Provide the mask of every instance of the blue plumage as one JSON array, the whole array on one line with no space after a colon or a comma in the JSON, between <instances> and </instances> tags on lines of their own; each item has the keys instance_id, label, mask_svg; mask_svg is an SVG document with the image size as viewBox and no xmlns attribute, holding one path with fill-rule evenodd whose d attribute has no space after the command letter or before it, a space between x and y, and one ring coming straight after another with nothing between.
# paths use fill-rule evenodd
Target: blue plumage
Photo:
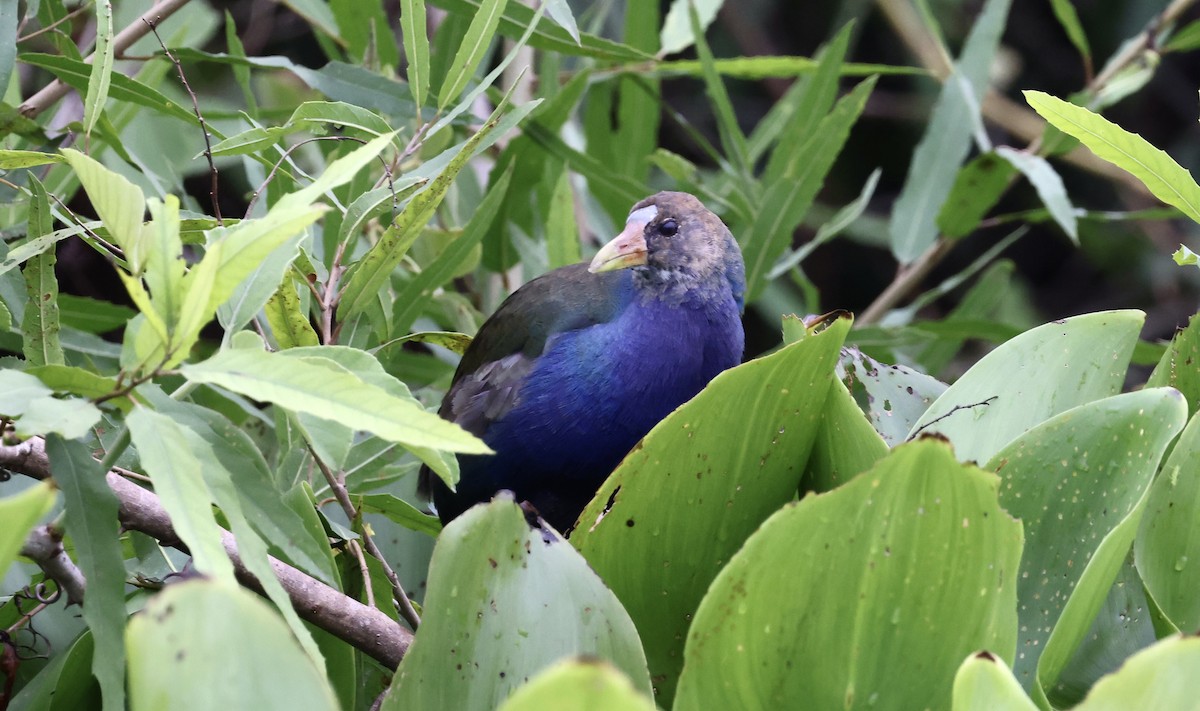
<instances>
[{"instance_id":1,"label":"blue plumage","mask_svg":"<svg viewBox=\"0 0 1200 711\"><path fill-rule=\"evenodd\" d=\"M517 290L483 326L462 360L440 413L483 438L497 454L460 457L461 479L455 494L428 471L422 471L422 481L444 522L502 489L513 490L518 500L528 500L553 527L566 531L606 477L640 438L676 407L692 397L716 374L741 362L744 340L740 317L745 274L738 246L722 222L690 194L668 192L654 195L635 206L623 233L603 248L591 265L573 265L545 274Z\"/></svg>"}]
</instances>

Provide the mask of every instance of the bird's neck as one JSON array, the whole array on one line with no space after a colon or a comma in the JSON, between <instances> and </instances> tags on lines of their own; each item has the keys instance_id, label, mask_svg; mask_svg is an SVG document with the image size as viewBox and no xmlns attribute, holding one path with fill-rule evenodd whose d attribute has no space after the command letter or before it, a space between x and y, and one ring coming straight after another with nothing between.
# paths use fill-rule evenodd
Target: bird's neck
<instances>
[{"instance_id":1,"label":"bird's neck","mask_svg":"<svg viewBox=\"0 0 1200 711\"><path fill-rule=\"evenodd\" d=\"M682 269L634 269L633 282L637 294L644 300L657 301L671 305L695 304L700 305L721 303L726 299L733 297L731 284L721 275L712 275L701 277L690 271Z\"/></svg>"}]
</instances>

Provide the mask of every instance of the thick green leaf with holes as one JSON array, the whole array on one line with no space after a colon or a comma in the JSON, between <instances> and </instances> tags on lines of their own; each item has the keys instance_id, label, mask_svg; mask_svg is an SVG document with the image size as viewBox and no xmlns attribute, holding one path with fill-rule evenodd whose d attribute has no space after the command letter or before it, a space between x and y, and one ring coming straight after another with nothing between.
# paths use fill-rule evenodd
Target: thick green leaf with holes
<instances>
[{"instance_id":1,"label":"thick green leaf with holes","mask_svg":"<svg viewBox=\"0 0 1200 711\"><path fill-rule=\"evenodd\" d=\"M422 623L408 654L404 657L382 708L386 711L414 709L454 709L458 711L491 711L527 680L565 656L588 655L609 661L632 680L635 687L648 695L650 682L637 632L618 600L567 542L549 528L532 528L511 498L499 497L488 505L476 506L449 524L440 535L433 555Z\"/></svg>"},{"instance_id":2,"label":"thick green leaf with holes","mask_svg":"<svg viewBox=\"0 0 1200 711\"><path fill-rule=\"evenodd\" d=\"M716 578L699 608L687 639L684 669L678 685L677 708L948 709L956 670L967 655L983 647L1011 659L1016 637L1016 575L1022 547L1021 525L999 508L996 476L957 461L944 441L927 439L898 447L871 469L833 492L808 497L769 518Z\"/></svg>"},{"instance_id":3,"label":"thick green leaf with holes","mask_svg":"<svg viewBox=\"0 0 1200 711\"><path fill-rule=\"evenodd\" d=\"M1076 406L1119 393L1145 315L1140 311L1124 310L1093 313L1044 324L1005 342L976 363L929 407L910 433L939 433L949 439L961 461L985 461L1016 437L1049 418Z\"/></svg>"},{"instance_id":4,"label":"thick green leaf with holes","mask_svg":"<svg viewBox=\"0 0 1200 711\"><path fill-rule=\"evenodd\" d=\"M1014 673L1023 686L1035 694L1055 681L1100 610L1132 542L1141 511L1141 503L1166 447L1186 422L1186 407L1177 390L1157 388L1111 397L1069 410L1034 429L1004 448L987 465L1002 476L1001 503L1025 524L1027 543L1021 565L1018 591L1019 637Z\"/></svg>"},{"instance_id":5,"label":"thick green leaf with holes","mask_svg":"<svg viewBox=\"0 0 1200 711\"><path fill-rule=\"evenodd\" d=\"M794 497L821 422L821 414L834 374L838 353L851 322L844 317L823 330L777 352L720 374L702 392L658 424L612 475L581 515L571 541L616 593L638 626L661 705L668 705L683 659L683 642L692 616L709 583L761 522Z\"/></svg>"}]
</instances>

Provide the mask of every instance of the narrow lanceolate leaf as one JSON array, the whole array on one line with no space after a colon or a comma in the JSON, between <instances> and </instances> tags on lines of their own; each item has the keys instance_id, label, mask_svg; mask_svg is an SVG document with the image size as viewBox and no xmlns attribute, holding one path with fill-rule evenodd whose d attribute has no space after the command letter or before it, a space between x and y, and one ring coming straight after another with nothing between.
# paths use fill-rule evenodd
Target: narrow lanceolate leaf
<instances>
[{"instance_id":1,"label":"narrow lanceolate leaf","mask_svg":"<svg viewBox=\"0 0 1200 711\"><path fill-rule=\"evenodd\" d=\"M60 365L65 362L59 338L60 327L58 297L58 284L55 274L56 255L53 247L27 262L23 271L28 296L22 324L24 357L32 365ZM48 197L41 183L32 174L28 179L31 196L29 204L28 237L34 239L50 233L53 225Z\"/></svg>"},{"instance_id":2,"label":"narrow lanceolate leaf","mask_svg":"<svg viewBox=\"0 0 1200 711\"><path fill-rule=\"evenodd\" d=\"M83 608L83 616L94 638L95 652L92 657L92 672L100 682L105 708L120 709L125 708L125 651L123 635L126 615L124 585L126 572L119 538L118 501L106 484L104 468L93 458L89 448L78 440L65 440L55 434L46 438L46 450L56 484L63 491L66 510L65 527L74 547L75 557L88 583Z\"/></svg>"},{"instance_id":3,"label":"narrow lanceolate leaf","mask_svg":"<svg viewBox=\"0 0 1200 711\"><path fill-rule=\"evenodd\" d=\"M434 261L413 277L400 292L394 302L393 327L396 332L405 333L420 314L435 290L444 284L453 276L456 269L480 242L493 223L507 194L513 173L511 169L501 174L490 187L487 194L478 206L462 234L441 253Z\"/></svg>"},{"instance_id":4,"label":"narrow lanceolate leaf","mask_svg":"<svg viewBox=\"0 0 1200 711\"><path fill-rule=\"evenodd\" d=\"M714 22L720 7L724 4L724 0L673 0L662 26L660 34L661 53L665 55L676 54L696 43L696 31L703 32ZM689 19L690 8L694 5L698 20L698 28L693 26Z\"/></svg>"},{"instance_id":5,"label":"narrow lanceolate leaf","mask_svg":"<svg viewBox=\"0 0 1200 711\"><path fill-rule=\"evenodd\" d=\"M566 31L575 41L577 45L581 45L581 36L567 0L547 0L546 4L546 11L550 18Z\"/></svg>"},{"instance_id":6,"label":"narrow lanceolate leaf","mask_svg":"<svg viewBox=\"0 0 1200 711\"><path fill-rule=\"evenodd\" d=\"M707 94L714 107L721 142L727 157L737 169L748 176L750 169L746 139L738 123L737 116L722 79L716 69L714 57L700 27L700 19L695 5L689 0L687 8L699 60L703 69L703 75Z\"/></svg>"},{"instance_id":7,"label":"narrow lanceolate leaf","mask_svg":"<svg viewBox=\"0 0 1200 711\"><path fill-rule=\"evenodd\" d=\"M277 614L259 597L234 585L208 580L190 580L168 587L149 601L144 611L131 620L125 635L129 654L129 692L132 709L158 709L170 707L179 699L187 698L189 707L198 711L219 711L223 709L252 708L261 711L333 711L339 707L323 670L305 655Z\"/></svg>"},{"instance_id":8,"label":"narrow lanceolate leaf","mask_svg":"<svg viewBox=\"0 0 1200 711\"><path fill-rule=\"evenodd\" d=\"M153 481L155 489L170 517L175 530L190 552L198 571L232 586L236 586L232 564L226 554L221 541L221 529L214 517L211 505L212 498L204 482L201 462L190 451L184 431L173 419L139 405L127 416L126 421L143 468Z\"/></svg>"},{"instance_id":9,"label":"narrow lanceolate leaf","mask_svg":"<svg viewBox=\"0 0 1200 711\"><path fill-rule=\"evenodd\" d=\"M145 209L145 200L141 189L119 174L108 169L98 162L80 152L68 148L62 150L62 154L75 172L101 220L111 237L122 250L131 273L140 274L145 256L140 248L143 213Z\"/></svg>"},{"instance_id":10,"label":"narrow lanceolate leaf","mask_svg":"<svg viewBox=\"0 0 1200 711\"><path fill-rule=\"evenodd\" d=\"M1090 70L1092 59L1088 40L1079 19L1071 0L1050 0L1053 11L1060 24L1063 28L1071 42L1080 54L1086 67Z\"/></svg>"},{"instance_id":11,"label":"narrow lanceolate leaf","mask_svg":"<svg viewBox=\"0 0 1200 711\"><path fill-rule=\"evenodd\" d=\"M147 203L152 219L145 229L147 238L145 244L147 255L144 278L156 311L160 314L171 329L179 319L183 298L183 283L186 266L180 233L179 199L172 194L161 200L152 197Z\"/></svg>"},{"instance_id":12,"label":"narrow lanceolate leaf","mask_svg":"<svg viewBox=\"0 0 1200 711\"><path fill-rule=\"evenodd\" d=\"M102 416L100 410L92 403L74 398L56 398L54 392L33 375L21 371L5 369L0 371L0 414L11 420L14 433L20 438L57 432L69 440L85 436Z\"/></svg>"},{"instance_id":13,"label":"narrow lanceolate leaf","mask_svg":"<svg viewBox=\"0 0 1200 711\"><path fill-rule=\"evenodd\" d=\"M413 196L378 241L347 275L347 282L338 311L339 320L346 321L366 309L405 255L440 203L458 174L498 125L508 106L511 91L500 103L484 125L471 138L464 142L445 167L425 189ZM521 107L516 111L522 111L528 107Z\"/></svg>"},{"instance_id":14,"label":"narrow lanceolate leaf","mask_svg":"<svg viewBox=\"0 0 1200 711\"><path fill-rule=\"evenodd\" d=\"M84 132L90 134L99 119L108 96L114 60L112 4L109 0L102 0L95 4L96 16L96 42L91 64L91 71L84 103Z\"/></svg>"},{"instance_id":15,"label":"narrow lanceolate leaf","mask_svg":"<svg viewBox=\"0 0 1200 711\"><path fill-rule=\"evenodd\" d=\"M0 4L0 96L4 96L7 92L9 83L13 75L17 46L17 34L19 22L21 18L18 8L18 3L14 0L6 0Z\"/></svg>"},{"instance_id":16,"label":"narrow lanceolate leaf","mask_svg":"<svg viewBox=\"0 0 1200 711\"><path fill-rule=\"evenodd\" d=\"M941 207L936 219L937 227L949 238L962 237L972 232L984 217L995 205L1003 194L1016 170L1012 163L1001 159L994 151L980 154L957 172L951 189Z\"/></svg>"},{"instance_id":17,"label":"narrow lanceolate leaf","mask_svg":"<svg viewBox=\"0 0 1200 711\"><path fill-rule=\"evenodd\" d=\"M407 78L415 104L419 107L424 105L430 84L430 53L426 22L426 12L424 0L402 0L400 18L404 49L407 62Z\"/></svg>"},{"instance_id":18,"label":"narrow lanceolate leaf","mask_svg":"<svg viewBox=\"0 0 1200 711\"><path fill-rule=\"evenodd\" d=\"M1155 197L1178 209L1194 221L1200 222L1200 188L1190 173L1167 154L1136 134L1128 132L1091 111L1041 92L1027 91L1023 93L1030 106L1055 127L1076 138L1101 158L1129 172L1146 186Z\"/></svg>"},{"instance_id":19,"label":"narrow lanceolate leaf","mask_svg":"<svg viewBox=\"0 0 1200 711\"><path fill-rule=\"evenodd\" d=\"M444 79L438 98L438 108L443 108L456 99L465 87L482 60L495 35L497 26L507 4L507 0L482 0L480 5L452 61L448 75Z\"/></svg>"},{"instance_id":20,"label":"narrow lanceolate leaf","mask_svg":"<svg viewBox=\"0 0 1200 711\"><path fill-rule=\"evenodd\" d=\"M281 349L303 346L316 346L320 342L307 314L302 310L301 303L291 279L285 279L274 294L269 298L264 308L266 316L277 345Z\"/></svg>"},{"instance_id":21,"label":"narrow lanceolate leaf","mask_svg":"<svg viewBox=\"0 0 1200 711\"><path fill-rule=\"evenodd\" d=\"M1006 159L1026 177L1034 187L1043 203L1055 221L1074 242L1078 244L1077 222L1074 209L1061 178L1045 159L1035 154L1017 150L1004 146L996 147L996 153Z\"/></svg>"},{"instance_id":22,"label":"narrow lanceolate leaf","mask_svg":"<svg viewBox=\"0 0 1200 711\"><path fill-rule=\"evenodd\" d=\"M973 127L979 123L980 103L986 88L987 72L998 46L1011 0L989 0L972 29L954 71L946 80L925 133L916 149L889 225L893 253L903 263L912 262L933 243L937 235L936 218L953 185L956 174L969 149Z\"/></svg>"},{"instance_id":23,"label":"narrow lanceolate leaf","mask_svg":"<svg viewBox=\"0 0 1200 711\"><path fill-rule=\"evenodd\" d=\"M23 150L0 150L0 170L10 170L49 164L66 162L64 158L57 154Z\"/></svg>"},{"instance_id":24,"label":"narrow lanceolate leaf","mask_svg":"<svg viewBox=\"0 0 1200 711\"><path fill-rule=\"evenodd\" d=\"M353 429L368 431L384 439L404 444L471 453L491 452L482 442L459 427L425 410L414 400L403 399L364 381L329 359L317 358L289 358L279 354L240 349L223 351L202 363L182 366L183 373L191 381L212 384L298 412L305 412L343 424Z\"/></svg>"}]
</instances>

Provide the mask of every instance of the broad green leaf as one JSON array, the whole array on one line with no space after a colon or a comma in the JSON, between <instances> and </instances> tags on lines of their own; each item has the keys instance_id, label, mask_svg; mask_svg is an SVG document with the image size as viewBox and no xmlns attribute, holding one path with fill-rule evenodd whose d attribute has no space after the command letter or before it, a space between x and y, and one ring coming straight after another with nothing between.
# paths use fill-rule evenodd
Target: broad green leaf
<instances>
[{"instance_id":1,"label":"broad green leaf","mask_svg":"<svg viewBox=\"0 0 1200 711\"><path fill-rule=\"evenodd\" d=\"M382 493L358 496L354 498L361 510L365 512L382 514L390 520L406 528L435 537L443 529L437 517L423 513L411 504L391 494Z\"/></svg>"},{"instance_id":2,"label":"broad green leaf","mask_svg":"<svg viewBox=\"0 0 1200 711\"><path fill-rule=\"evenodd\" d=\"M821 409L834 378L835 361L850 324L844 317L822 331L776 353L722 373L690 401L659 423L608 479L580 516L571 540L622 601L640 631L661 705L669 706L682 660L682 641L708 584L763 520L794 497L820 425Z\"/></svg>"},{"instance_id":3,"label":"broad green leaf","mask_svg":"<svg viewBox=\"0 0 1200 711\"><path fill-rule=\"evenodd\" d=\"M507 0L481 0L480 7L474 15L466 33L451 63L449 74L444 78L438 97L438 108L442 109L458 98L479 65L492 41L501 17L507 4Z\"/></svg>"},{"instance_id":4,"label":"broad green leaf","mask_svg":"<svg viewBox=\"0 0 1200 711\"><path fill-rule=\"evenodd\" d=\"M868 403L866 410L872 425L890 448L905 441L920 417L938 397L944 393L948 386L932 377L903 365L887 365L867 356L856 349L843 349L841 364L846 373L845 378L851 382L861 383L865 389Z\"/></svg>"},{"instance_id":5,"label":"broad green leaf","mask_svg":"<svg viewBox=\"0 0 1200 711\"><path fill-rule=\"evenodd\" d=\"M430 84L430 67L429 44L426 26L426 8L423 0L401 0L400 22L403 35L405 55L407 62L406 75L415 104L419 107L425 104Z\"/></svg>"},{"instance_id":6,"label":"broad green leaf","mask_svg":"<svg viewBox=\"0 0 1200 711\"><path fill-rule=\"evenodd\" d=\"M959 458L964 461L986 461L1013 439L1042 422L1073 407L1116 394L1124 382L1126 369L1144 317L1140 311L1127 310L1088 314L1045 324L1011 339L983 357L931 405L909 435L940 433L951 441Z\"/></svg>"},{"instance_id":7,"label":"broad green leaf","mask_svg":"<svg viewBox=\"0 0 1200 711\"><path fill-rule=\"evenodd\" d=\"M989 211L997 204L1014 177L1016 169L1012 163L1001 159L995 152L989 151L979 155L958 170L951 188L936 218L937 228L950 238L962 237L972 232Z\"/></svg>"},{"instance_id":8,"label":"broad green leaf","mask_svg":"<svg viewBox=\"0 0 1200 711\"><path fill-rule=\"evenodd\" d=\"M996 147L996 153L1005 159L1024 175L1034 187L1043 203L1055 221L1077 245L1078 243L1077 222L1073 206L1070 201L1061 178L1044 158L1035 154L1017 150L1004 146Z\"/></svg>"},{"instance_id":9,"label":"broad green leaf","mask_svg":"<svg viewBox=\"0 0 1200 711\"><path fill-rule=\"evenodd\" d=\"M59 336L60 324L58 300L59 292L55 271L56 255L52 248L27 261L23 272L28 297L22 322L23 352L27 362L32 365L60 365L65 362ZM28 182L31 193L28 212L28 238L36 239L51 232L53 225L48 196L39 180L31 175Z\"/></svg>"},{"instance_id":10,"label":"broad green leaf","mask_svg":"<svg viewBox=\"0 0 1200 711\"><path fill-rule=\"evenodd\" d=\"M746 299L749 303L760 295L766 283L766 277L780 256L790 245L794 231L803 219L847 139L851 128L859 116L875 84L874 78L869 78L858 85L838 102L803 142L799 150L793 152L779 179L768 187L749 227L740 235L746 267Z\"/></svg>"},{"instance_id":11,"label":"broad green leaf","mask_svg":"<svg viewBox=\"0 0 1200 711\"><path fill-rule=\"evenodd\" d=\"M399 398L349 372L338 373L325 364L304 358L290 358L281 354L250 350L226 350L201 363L183 365L181 371L192 382L212 384L298 412L305 412L340 423L357 430L365 430L387 440L411 446L427 447L467 453L486 453L490 451L482 442L456 425L426 411L414 401Z\"/></svg>"},{"instance_id":12,"label":"broad green leaf","mask_svg":"<svg viewBox=\"0 0 1200 711\"><path fill-rule=\"evenodd\" d=\"M650 681L637 632L615 596L574 549L552 530L531 528L521 510L506 496L473 508L449 524L439 536L431 564L423 620L412 647L400 665L381 709L455 709L459 711L491 711L525 681L564 656L585 654L607 660L633 680L636 688L650 692Z\"/></svg>"},{"instance_id":13,"label":"broad green leaf","mask_svg":"<svg viewBox=\"0 0 1200 711\"><path fill-rule=\"evenodd\" d=\"M1183 709L1193 707L1200 694L1200 677L1195 673L1200 663L1200 637L1188 636L1165 639L1146 650L1133 656L1115 673L1100 680L1082 704L1075 707L1076 711L1127 711L1131 709Z\"/></svg>"},{"instance_id":14,"label":"broad green leaf","mask_svg":"<svg viewBox=\"0 0 1200 711\"><path fill-rule=\"evenodd\" d=\"M1200 316L1193 315L1185 328L1177 331L1169 346L1157 364L1146 384L1147 387L1171 386L1178 390L1184 395L1189 407L1189 413L1194 415L1200 408L1200 371L1195 367L1200 361Z\"/></svg>"},{"instance_id":15,"label":"broad green leaf","mask_svg":"<svg viewBox=\"0 0 1200 711\"><path fill-rule=\"evenodd\" d=\"M5 525L0 527L0 575L4 574L17 556L25 541L25 537L41 517L48 513L54 504L56 497L55 488L48 482L40 482L17 494L0 498L0 517L5 521Z\"/></svg>"},{"instance_id":16,"label":"broad green leaf","mask_svg":"<svg viewBox=\"0 0 1200 711\"><path fill-rule=\"evenodd\" d=\"M340 39L340 34L335 16L327 3L320 0L280 0L280 2L301 17L315 29L332 39Z\"/></svg>"},{"instance_id":17,"label":"broad green leaf","mask_svg":"<svg viewBox=\"0 0 1200 711\"><path fill-rule=\"evenodd\" d=\"M533 32L529 40L529 46L570 56L584 56L613 61L644 61L654 59L651 55L631 47L588 33L581 33L578 44L566 30L547 21L534 22L535 11L522 3L508 3L497 27L499 34L509 37L520 37L533 25ZM431 0L430 4L458 15L472 17L480 11L482 0Z\"/></svg>"},{"instance_id":18,"label":"broad green leaf","mask_svg":"<svg viewBox=\"0 0 1200 711\"><path fill-rule=\"evenodd\" d=\"M143 192L126 178L108 169L93 159L73 149L65 148L61 152L78 177L92 204L111 237L122 250L132 273L140 276L146 254L142 246L142 218L146 207Z\"/></svg>"},{"instance_id":19,"label":"broad green leaf","mask_svg":"<svg viewBox=\"0 0 1200 711\"><path fill-rule=\"evenodd\" d=\"M107 99L113 71L114 56L113 35L113 8L110 0L101 0L95 3L96 33L94 50L91 56L91 71L84 100L83 130L85 134L90 134L100 118Z\"/></svg>"},{"instance_id":20,"label":"broad green leaf","mask_svg":"<svg viewBox=\"0 0 1200 711\"><path fill-rule=\"evenodd\" d=\"M1030 106L1055 127L1079 140L1101 158L1131 173L1158 199L1177 208L1194 221L1200 222L1200 188L1189 172L1164 152L1156 148L1138 135L1129 132L1084 108L1066 102L1041 92L1027 91L1023 93Z\"/></svg>"},{"instance_id":21,"label":"broad green leaf","mask_svg":"<svg viewBox=\"0 0 1200 711\"><path fill-rule=\"evenodd\" d=\"M748 540L715 579L697 610L687 641L683 673L679 681L677 708L947 708L957 665L969 653L986 647L1002 658L1011 658L1016 640L1016 574L1022 546L1022 528L997 503L998 478L972 466L959 464L945 442L927 440L901 445L867 472L830 493L809 496L771 516Z\"/></svg>"},{"instance_id":22,"label":"broad green leaf","mask_svg":"<svg viewBox=\"0 0 1200 711\"><path fill-rule=\"evenodd\" d=\"M508 95L497 107L483 127L460 146L450 159L448 163L425 188L412 197L382 236L346 277L347 281L338 310L339 319L345 321L364 311L390 277L391 273L404 257L408 248L418 236L445 196L458 174L481 147L484 142L497 127L508 106ZM532 110L532 105L515 108L514 113Z\"/></svg>"},{"instance_id":23,"label":"broad green leaf","mask_svg":"<svg viewBox=\"0 0 1200 711\"><path fill-rule=\"evenodd\" d=\"M697 15L699 32L704 32L711 25L725 0L672 0L670 7L662 26L660 33L661 55L677 54L696 43L696 29L689 20L689 8L695 6Z\"/></svg>"},{"instance_id":24,"label":"broad green leaf","mask_svg":"<svg viewBox=\"0 0 1200 711\"><path fill-rule=\"evenodd\" d=\"M0 170L10 170L64 162L65 160L61 155L27 150L0 150Z\"/></svg>"},{"instance_id":25,"label":"broad green leaf","mask_svg":"<svg viewBox=\"0 0 1200 711\"><path fill-rule=\"evenodd\" d=\"M15 434L21 438L52 433L58 433L69 440L85 436L101 418L101 411L88 401L74 398L56 398L53 391L32 375L18 370L0 370L0 415L15 419L13 425Z\"/></svg>"},{"instance_id":26,"label":"broad green leaf","mask_svg":"<svg viewBox=\"0 0 1200 711\"><path fill-rule=\"evenodd\" d=\"M626 676L609 664L588 657L561 661L543 671L519 688L499 707L498 711L543 711L550 708L559 711L654 711L656 707L650 698L637 690Z\"/></svg>"},{"instance_id":27,"label":"broad green leaf","mask_svg":"<svg viewBox=\"0 0 1200 711\"><path fill-rule=\"evenodd\" d=\"M911 263L937 239L937 214L950 193L958 170L969 149L973 127L979 122L980 104L987 85L988 70L998 47L1008 14L1010 0L988 0L971 30L955 68L944 84L925 132L915 151L889 223L892 251L903 264Z\"/></svg>"},{"instance_id":28,"label":"broad green leaf","mask_svg":"<svg viewBox=\"0 0 1200 711\"><path fill-rule=\"evenodd\" d=\"M999 499L1009 512L1024 521L1027 541L1018 582L1020 641L1013 671L1024 687L1032 691L1039 680L1043 689L1053 684L1099 610L1134 538L1141 509L1139 504L1151 483L1165 448L1183 426L1187 412L1181 397L1174 389L1158 388L1106 398L1068 410L1023 434L990 458L987 468L997 471L1003 479Z\"/></svg>"},{"instance_id":29,"label":"broad green leaf","mask_svg":"<svg viewBox=\"0 0 1200 711\"><path fill-rule=\"evenodd\" d=\"M102 376L92 371L77 367L58 365L44 365L25 368L25 372L36 377L51 389L57 392L66 392L90 399L96 398L110 393L117 389L116 378Z\"/></svg>"},{"instance_id":30,"label":"broad green leaf","mask_svg":"<svg viewBox=\"0 0 1200 711\"><path fill-rule=\"evenodd\" d=\"M955 676L952 694L952 711L1037 711L1038 707L1025 693L1006 664L989 652L983 651L969 656L959 668Z\"/></svg>"},{"instance_id":31,"label":"broad green leaf","mask_svg":"<svg viewBox=\"0 0 1200 711\"><path fill-rule=\"evenodd\" d=\"M1135 560L1146 589L1158 607L1178 630L1200 630L1200 600L1195 592L1200 588L1200 453L1200 417L1193 416L1174 447L1152 487L1135 547Z\"/></svg>"},{"instance_id":32,"label":"broad green leaf","mask_svg":"<svg viewBox=\"0 0 1200 711\"><path fill-rule=\"evenodd\" d=\"M46 449L55 483L63 492L66 511L65 526L74 548L75 558L87 582L86 596L83 605L83 616L93 636L95 649L92 659L92 671L100 683L106 708L123 709L125 704L125 653L123 633L126 618L125 593L126 570L120 542L119 501L106 484L104 467L92 457L90 449L79 441L68 441L51 434L46 440Z\"/></svg>"},{"instance_id":33,"label":"broad green leaf","mask_svg":"<svg viewBox=\"0 0 1200 711\"><path fill-rule=\"evenodd\" d=\"M808 462L801 489L820 493L833 490L871 467L889 451L887 444L873 427L844 384L839 380L832 384L820 413L820 423Z\"/></svg>"},{"instance_id":34,"label":"broad green leaf","mask_svg":"<svg viewBox=\"0 0 1200 711\"><path fill-rule=\"evenodd\" d=\"M155 490L171 519L173 527L190 552L197 570L223 584L235 585L233 566L222 547L221 529L214 517L210 502L212 498L204 482L202 469L204 465L189 448L183 428L172 419L163 414L138 406L125 419L143 468L153 481Z\"/></svg>"},{"instance_id":35,"label":"broad green leaf","mask_svg":"<svg viewBox=\"0 0 1200 711\"><path fill-rule=\"evenodd\" d=\"M313 328L308 315L302 310L300 300L296 292L296 288L291 279L285 279L276 291L268 300L264 308L268 323L280 349L284 349L300 346L316 346L319 342L318 336Z\"/></svg>"},{"instance_id":36,"label":"broad green leaf","mask_svg":"<svg viewBox=\"0 0 1200 711\"><path fill-rule=\"evenodd\" d=\"M304 653L274 611L254 594L230 584L206 580L192 580L169 586L149 600L143 613L132 617L125 634L129 657L129 687L131 708L135 711L170 708L186 697L188 708L198 711L227 711L234 708L252 708L264 711L329 711L339 708L323 672Z\"/></svg>"}]
</instances>

